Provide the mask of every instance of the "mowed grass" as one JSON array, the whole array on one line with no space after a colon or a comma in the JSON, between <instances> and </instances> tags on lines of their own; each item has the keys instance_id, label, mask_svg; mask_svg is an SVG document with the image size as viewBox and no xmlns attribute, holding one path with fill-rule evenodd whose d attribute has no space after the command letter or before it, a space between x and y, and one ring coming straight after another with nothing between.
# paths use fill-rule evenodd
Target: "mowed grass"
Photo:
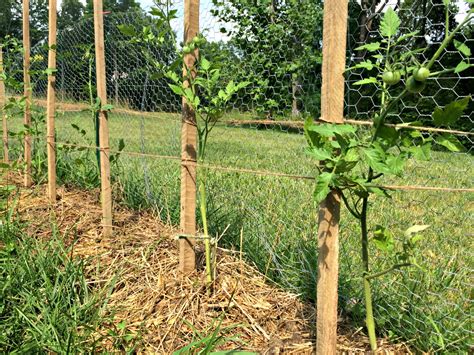
<instances>
[{"instance_id":1,"label":"mowed grass","mask_svg":"<svg viewBox=\"0 0 474 355\"><path fill-rule=\"evenodd\" d=\"M375 197L370 204L370 227L380 224L390 228L396 237L402 236L405 229L415 224L430 224L418 249L419 268L414 267L386 275L373 283L377 323L380 334L405 341L415 348L427 351L468 351L473 344L474 315L472 289L474 263L472 236L473 193L426 191L396 191L390 199ZM312 201L314 183L310 180L207 169L209 182L209 221L212 233L221 236L221 244L238 250L242 231L244 253L260 270L277 283L311 301L315 299L317 275L317 210ZM118 164L113 166L114 200L134 208L153 208L165 220L175 225L179 224L179 188L180 160L130 155L125 152L136 152L173 157L180 157L180 116L175 114L140 114L123 113L118 110L110 115L109 123L111 148L117 150L120 138L124 140L125 147ZM223 124L215 127L208 145L208 161L211 165L311 176L315 176L315 161L305 155L305 142L302 134L274 129L251 127L231 127ZM473 179L473 155L435 151L429 162L410 162L405 177L381 180L383 184L471 188ZM340 307L345 317L357 326L363 326L363 306L359 230L351 215L343 209L341 218ZM61 183L71 183L87 187L98 183L95 156L91 150L77 151L59 152ZM57 118L57 140L94 146L93 122L88 112L65 112ZM391 265L388 256L372 248L371 253L371 268L375 273ZM71 124L86 130L82 136ZM19 125L12 122L13 131ZM37 147L40 151L45 143Z\"/></svg>"}]
</instances>

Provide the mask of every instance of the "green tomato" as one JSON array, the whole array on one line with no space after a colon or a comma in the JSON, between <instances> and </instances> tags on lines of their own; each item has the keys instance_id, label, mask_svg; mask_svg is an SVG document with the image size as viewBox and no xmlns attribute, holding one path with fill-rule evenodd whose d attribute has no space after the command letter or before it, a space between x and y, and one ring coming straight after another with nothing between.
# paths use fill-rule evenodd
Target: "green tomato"
<instances>
[{"instance_id":1,"label":"green tomato","mask_svg":"<svg viewBox=\"0 0 474 355\"><path fill-rule=\"evenodd\" d=\"M420 93L425 88L426 84L424 81L418 81L413 77L415 76L410 76L407 80L406 85L406 89L411 93Z\"/></svg>"},{"instance_id":2,"label":"green tomato","mask_svg":"<svg viewBox=\"0 0 474 355\"><path fill-rule=\"evenodd\" d=\"M192 49L190 46L184 46L183 48L183 52L184 54L188 54L191 53Z\"/></svg>"},{"instance_id":3,"label":"green tomato","mask_svg":"<svg viewBox=\"0 0 474 355\"><path fill-rule=\"evenodd\" d=\"M199 44L200 42L200 37L196 36L195 36L192 41L194 43Z\"/></svg>"},{"instance_id":4,"label":"green tomato","mask_svg":"<svg viewBox=\"0 0 474 355\"><path fill-rule=\"evenodd\" d=\"M430 70L426 68L422 67L421 67L414 70L413 75L416 80L420 82L424 82L430 75Z\"/></svg>"},{"instance_id":5,"label":"green tomato","mask_svg":"<svg viewBox=\"0 0 474 355\"><path fill-rule=\"evenodd\" d=\"M395 85L399 83L401 79L401 75L399 71L388 71L383 73L382 78L383 82L387 84L388 85Z\"/></svg>"}]
</instances>

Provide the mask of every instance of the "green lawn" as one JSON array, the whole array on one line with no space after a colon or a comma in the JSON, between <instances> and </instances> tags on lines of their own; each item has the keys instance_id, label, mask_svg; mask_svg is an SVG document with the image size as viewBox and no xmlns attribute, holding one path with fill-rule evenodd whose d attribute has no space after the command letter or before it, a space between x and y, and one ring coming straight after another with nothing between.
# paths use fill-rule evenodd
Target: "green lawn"
<instances>
[{"instance_id":1,"label":"green lawn","mask_svg":"<svg viewBox=\"0 0 474 355\"><path fill-rule=\"evenodd\" d=\"M472 289L474 263L472 233L473 193L413 192L393 192L391 199L377 198L370 206L370 227L381 224L391 229L396 237L413 224L430 224L419 249L419 263L422 269L412 268L386 275L373 283L378 329L382 334L401 338L420 350L453 351L467 351L473 345L474 313ZM225 233L222 238L223 245L238 248L241 229L244 236L243 248L247 257L272 279L284 287L301 294L305 299L314 300L316 280L316 209L312 202L313 183L309 181L244 173L225 172L211 169L209 173L209 223L213 233ZM219 125L214 129L208 148L208 162L220 166L271 171L303 175L315 175L315 162L304 154L305 142L302 134L271 129L244 128ZM113 165L112 174L115 185L115 201L136 208L153 208L166 220L176 225L179 221L179 161L122 154L117 165ZM111 149L117 149L119 140L124 139L126 152L140 152L178 157L180 153L180 116L173 114L153 114L141 115L112 113L110 117ZM416 161L410 164L403 179L387 179L381 183L402 185L407 184L446 187L473 187L473 159L471 154L456 154L437 151L429 162ZM341 225L340 307L356 326L363 326L363 303L360 275L360 247L357 224L343 209ZM72 151L59 153L60 181L87 187L98 183L94 151ZM57 141L94 145L93 123L89 113L67 112L57 117ZM373 249L371 270L381 270L389 265L386 256ZM86 131L84 138L70 124L75 124ZM37 178L44 176L44 163L37 159L42 169ZM13 131L19 125L12 122Z\"/></svg>"}]
</instances>

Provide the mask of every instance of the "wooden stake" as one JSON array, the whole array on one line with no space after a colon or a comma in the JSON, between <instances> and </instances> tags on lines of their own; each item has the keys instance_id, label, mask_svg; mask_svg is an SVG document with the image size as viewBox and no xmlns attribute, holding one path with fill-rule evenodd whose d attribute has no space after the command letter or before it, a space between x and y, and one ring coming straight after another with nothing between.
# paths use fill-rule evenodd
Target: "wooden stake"
<instances>
[{"instance_id":1,"label":"wooden stake","mask_svg":"<svg viewBox=\"0 0 474 355\"><path fill-rule=\"evenodd\" d=\"M1 75L4 71L3 64L3 47L4 46L0 45L0 110L2 118L3 142L3 162L8 163L9 161L8 137L7 113L4 110L4 106L6 102L5 84Z\"/></svg>"},{"instance_id":2,"label":"wooden stake","mask_svg":"<svg viewBox=\"0 0 474 355\"><path fill-rule=\"evenodd\" d=\"M321 204L319 212L318 243L318 271L317 294L317 348L316 353L319 355L336 353L337 337L338 274L339 243L338 239L340 212L340 196L333 190ZM346 53L346 40L348 5L348 0L333 0L324 2L323 33L323 44L321 120L334 123L343 123L344 95L344 76Z\"/></svg>"},{"instance_id":3,"label":"wooden stake","mask_svg":"<svg viewBox=\"0 0 474 355\"><path fill-rule=\"evenodd\" d=\"M107 110L99 110L99 129L100 151L101 194L103 218L102 222L103 226L103 235L107 237L112 235L112 206L110 176L110 163L109 158L110 154L108 122ZM94 18L95 40L96 69L97 85L97 94L103 108L107 103L106 77L105 60L104 29L103 24L103 5L102 0L94 0Z\"/></svg>"},{"instance_id":4,"label":"wooden stake","mask_svg":"<svg viewBox=\"0 0 474 355\"><path fill-rule=\"evenodd\" d=\"M48 197L52 203L56 203L56 162L55 139L55 84L56 54L56 38L57 34L56 30L57 18L57 0L49 0L49 37L48 66L50 72L48 76L47 103L47 148L48 170Z\"/></svg>"},{"instance_id":5,"label":"wooden stake","mask_svg":"<svg viewBox=\"0 0 474 355\"><path fill-rule=\"evenodd\" d=\"M182 146L181 155L182 162L181 173L181 193L180 200L181 204L180 223L180 227L182 235L188 235L193 237L196 233L196 164L185 164L188 162L196 163L197 153L197 137L196 118L195 113L183 97L182 112L182 119L181 142ZM199 33L199 8L200 4L199 0L185 0L184 5L184 44L189 42ZM195 269L194 238L181 238L179 242L179 268L184 273L189 273ZM184 66L188 68L194 67L196 53L184 55ZM186 69L183 69L184 76Z\"/></svg>"},{"instance_id":6,"label":"wooden stake","mask_svg":"<svg viewBox=\"0 0 474 355\"><path fill-rule=\"evenodd\" d=\"M24 57L23 63L24 85L25 108L24 109L24 124L27 128L31 126L31 105L32 95L29 69L30 71L30 37L29 14L29 0L23 0L23 37ZM24 186L29 188L32 184L32 155L31 148L32 138L30 134L26 134L24 138L24 161L25 165L24 178Z\"/></svg>"}]
</instances>

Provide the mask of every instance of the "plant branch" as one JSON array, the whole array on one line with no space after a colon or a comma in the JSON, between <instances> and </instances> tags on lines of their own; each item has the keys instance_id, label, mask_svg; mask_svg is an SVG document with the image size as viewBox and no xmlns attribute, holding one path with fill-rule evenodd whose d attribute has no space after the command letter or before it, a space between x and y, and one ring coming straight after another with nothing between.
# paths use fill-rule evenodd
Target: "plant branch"
<instances>
[{"instance_id":1,"label":"plant branch","mask_svg":"<svg viewBox=\"0 0 474 355\"><path fill-rule=\"evenodd\" d=\"M355 208L355 206L354 205L354 210L350 205L350 204L347 198L344 194L342 190L338 189L337 191L338 191L342 198L345 205L349 211L355 218L360 219L361 216Z\"/></svg>"},{"instance_id":2,"label":"plant branch","mask_svg":"<svg viewBox=\"0 0 474 355\"><path fill-rule=\"evenodd\" d=\"M368 274L363 277L367 280L373 279L379 277L396 270L401 268L404 267L412 266L412 264L410 263L403 263L399 264L396 264L389 268L379 272L372 274L368 275Z\"/></svg>"}]
</instances>

